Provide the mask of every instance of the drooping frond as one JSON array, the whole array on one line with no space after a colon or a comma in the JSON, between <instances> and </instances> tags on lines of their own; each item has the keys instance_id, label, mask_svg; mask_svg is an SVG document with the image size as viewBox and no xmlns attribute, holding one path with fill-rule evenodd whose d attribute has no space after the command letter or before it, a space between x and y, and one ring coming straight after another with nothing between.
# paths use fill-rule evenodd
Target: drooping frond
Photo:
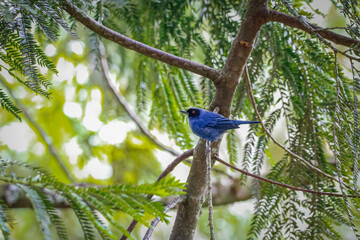
<instances>
[{"instance_id":1,"label":"drooping frond","mask_svg":"<svg viewBox=\"0 0 360 240\"><path fill-rule=\"evenodd\" d=\"M335 70L334 70L336 82L336 97L334 109L333 126L333 142L334 156L336 164L337 174L340 181L340 186L346 208L345 208L349 219L350 225L356 237L360 239L360 234L355 225L354 219L355 217L350 204L352 202L357 206L360 202L360 201L347 198L346 193L344 178L351 169L358 166L358 163L354 164L354 162L358 162L358 158L357 153L359 149L354 149L356 145L354 144L353 140L357 141L356 136L358 133L354 134L354 130L358 130L357 127L353 127L354 120L348 119L354 116L351 101L353 100L351 94L347 89L346 84L348 84L339 69L337 63L337 57L335 54ZM354 169L353 172L355 172L353 176L357 176L358 169ZM356 94L356 90L354 90L354 97L357 98ZM355 161L350 162L351 157ZM356 80L354 80L354 84L356 84ZM353 185L357 185L356 181Z\"/></svg>"},{"instance_id":2,"label":"drooping frond","mask_svg":"<svg viewBox=\"0 0 360 240\"><path fill-rule=\"evenodd\" d=\"M21 113L21 109L17 107L7 95L1 88L0 90L0 103L3 109L5 109L14 115L17 119L21 120L20 116L18 115Z\"/></svg>"},{"instance_id":3,"label":"drooping frond","mask_svg":"<svg viewBox=\"0 0 360 240\"><path fill-rule=\"evenodd\" d=\"M1 200L0 201L0 227L2 235L3 236L5 240L10 240L12 239L10 235L11 234L11 230L10 229L13 223L13 220L10 213L8 208L6 204Z\"/></svg>"},{"instance_id":4,"label":"drooping frond","mask_svg":"<svg viewBox=\"0 0 360 240\"><path fill-rule=\"evenodd\" d=\"M59 213L59 210L55 209L52 203L45 194L41 191L37 191L37 192L40 197L46 208L46 211L50 219L50 223L53 224L56 230L56 232L60 239L68 240L68 235L63 221Z\"/></svg>"},{"instance_id":5,"label":"drooping frond","mask_svg":"<svg viewBox=\"0 0 360 240\"><path fill-rule=\"evenodd\" d=\"M125 227L118 224L114 218L115 211L122 211L146 226L149 226L148 220L148 216L159 217L163 221L167 221L167 216L163 211L163 204L156 201L150 201L145 198L147 194L163 197L174 195L183 194L184 185L173 178L165 178L158 182L150 184L143 184L138 186L124 185L118 185L103 187L79 187L63 184L47 173L40 169L24 163L13 161L0 160L1 169L0 178L1 182L16 184L26 195L35 211L37 220L43 234L44 239L55 239L50 230L50 226L54 226L58 235L62 239L67 239L67 234L62 220L58 213L54 208L52 202L47 199L44 190L52 191L64 198L69 205L74 211L79 221L83 231L85 239L95 239L95 230L105 239L114 239L117 237L109 230L108 223L132 238L127 232ZM5 235L9 232L7 227L9 219L6 211L0 210L0 226ZM17 167L24 168L33 173L26 176L13 176L9 168L13 169Z\"/></svg>"},{"instance_id":6,"label":"drooping frond","mask_svg":"<svg viewBox=\"0 0 360 240\"><path fill-rule=\"evenodd\" d=\"M54 238L50 231L50 218L46 210L46 206L42 199L35 189L29 188L28 186L20 184L16 184L26 195L29 200L30 200L35 212L36 216L36 220L37 220L41 230L43 238L46 240L49 240Z\"/></svg>"},{"instance_id":7,"label":"drooping frond","mask_svg":"<svg viewBox=\"0 0 360 240\"><path fill-rule=\"evenodd\" d=\"M69 29L68 24L65 20L59 7L59 3L55 1L19 1L5 0L0 3L0 33L0 58L2 61L0 68L8 72L8 74L33 91L46 97L49 97L48 88L50 83L39 71L40 67L45 67L55 73L57 73L56 67L52 61L47 57L37 42L34 34L37 33L44 34L48 40L53 41L57 40L58 33L61 27L74 35ZM4 108L18 118L16 111L10 111L8 108ZM38 30L34 32L33 29L35 25Z\"/></svg>"},{"instance_id":8,"label":"drooping frond","mask_svg":"<svg viewBox=\"0 0 360 240\"><path fill-rule=\"evenodd\" d=\"M335 98L335 82L333 73L334 61L333 55L326 52L324 46L316 40L302 32L279 25L270 23L263 27L269 31L261 31L260 49L262 49L261 62L268 61L269 65L267 81L257 89L254 89L255 93L259 91L267 96L259 98L259 109L269 121L269 127L274 125L283 116L287 127L283 128L287 138L284 143L290 150L303 157L326 172L333 173L335 168L328 163L324 146L332 145L333 139L331 119L333 118ZM305 199L297 194L277 189L262 187L262 196L258 201L249 236L256 238L263 235L268 239L289 238L301 238L326 237L332 239L342 239L333 225L340 224L350 225L350 221L346 220L346 208L342 201L336 202L316 196L305 194ZM287 182L293 185L324 191L338 192L334 185L303 166L293 159L288 156L272 167L272 171L277 171L277 177L271 174L269 178L277 179L280 175L282 182ZM341 117L339 125L343 136L339 145L343 156L341 164L343 168L341 175L346 176L353 168L351 159L353 150L353 127L348 125L356 114L351 110L341 109ZM253 132L251 141L245 145L244 160L244 167L259 164L255 157L249 157L258 155L258 144L260 140L256 140ZM348 81L343 78L345 86L341 103L348 108L352 110L352 97L348 90ZM332 206L332 214L328 214L323 210L327 206ZM299 218L307 226L305 231L298 224ZM253 62L253 74L257 76L257 63ZM269 109L275 105L280 107L276 113ZM283 168L277 168L282 161ZM277 90L273 91L271 86L275 86ZM305 212L311 212L310 217ZM274 120L270 120L273 113ZM247 159L255 159L251 162Z\"/></svg>"},{"instance_id":9,"label":"drooping frond","mask_svg":"<svg viewBox=\"0 0 360 240\"><path fill-rule=\"evenodd\" d=\"M227 149L229 156L229 160L230 164L235 165L237 165L236 164L238 160L238 140L235 134L235 130L230 130L228 134L227 135L227 139L226 137L227 143Z\"/></svg>"}]
</instances>

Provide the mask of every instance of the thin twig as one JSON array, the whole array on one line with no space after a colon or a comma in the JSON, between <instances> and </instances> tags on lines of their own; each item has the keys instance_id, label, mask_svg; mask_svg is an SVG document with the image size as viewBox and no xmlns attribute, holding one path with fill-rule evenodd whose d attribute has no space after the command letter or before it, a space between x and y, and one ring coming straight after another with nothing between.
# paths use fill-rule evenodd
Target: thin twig
<instances>
[{"instance_id":1,"label":"thin twig","mask_svg":"<svg viewBox=\"0 0 360 240\"><path fill-rule=\"evenodd\" d=\"M191 149L184 152L172 161L167 167L159 176L156 181L158 182L159 181L163 178L167 176L179 163L193 155L194 149ZM130 233L133 231L137 223L137 221L136 220L132 220L132 221L126 230ZM119 239L121 240L125 240L128 238L124 235ZM148 195L146 200L150 200L151 199L153 195Z\"/></svg>"},{"instance_id":2,"label":"thin twig","mask_svg":"<svg viewBox=\"0 0 360 240\"><path fill-rule=\"evenodd\" d=\"M159 176L157 179L157 181L159 181L163 178L167 176L170 172L172 172L175 167L181 162L190 157L193 156L194 149L191 149L186 151L181 154L170 163L166 168Z\"/></svg>"},{"instance_id":3,"label":"thin twig","mask_svg":"<svg viewBox=\"0 0 360 240\"><path fill-rule=\"evenodd\" d=\"M145 234L143 238L143 240L149 240L155 228L160 221L160 217L156 217L151 223L150 226ZM168 203L165 208L164 213L166 213L170 210L176 207L184 198L183 194L182 196L176 198Z\"/></svg>"},{"instance_id":4,"label":"thin twig","mask_svg":"<svg viewBox=\"0 0 360 240\"><path fill-rule=\"evenodd\" d=\"M287 188L296 191L306 192L308 193L320 195L324 195L338 197L344 197L342 196L344 195L335 193L327 192L323 192L312 190L295 187L287 184L282 183L272 180L253 174L238 168L228 163L221 159L217 156L215 156L215 158L216 160L224 165L229 167L239 172L248 176L250 176L269 183L272 184ZM360 198L360 196L356 195L346 195L347 197L356 198Z\"/></svg>"},{"instance_id":5,"label":"thin twig","mask_svg":"<svg viewBox=\"0 0 360 240\"><path fill-rule=\"evenodd\" d=\"M212 193L212 182L211 178L212 166L212 161L211 157L212 153L211 147L211 143L210 141L206 141L206 155L207 173L208 193L208 201L209 215L208 217L210 229L210 238L211 240L215 240L214 228L213 217L213 212Z\"/></svg>"},{"instance_id":6,"label":"thin twig","mask_svg":"<svg viewBox=\"0 0 360 240\"><path fill-rule=\"evenodd\" d=\"M313 29L313 31L318 31L331 30L335 30L337 29L340 30L338 29L343 30L349 30L349 28L347 27L329 27L325 28L319 27L321 28Z\"/></svg>"},{"instance_id":7,"label":"thin twig","mask_svg":"<svg viewBox=\"0 0 360 240\"><path fill-rule=\"evenodd\" d=\"M2 77L0 77L0 80L2 84L7 91L8 93L15 102L17 106L19 106L28 122L31 124L38 133L48 148L50 153L52 154L56 161L57 162L64 173L71 182L73 183L77 182L75 180L58 153L52 142L48 136L45 132L36 122L31 116L29 112L27 110L22 104L15 96L9 87L4 81Z\"/></svg>"},{"instance_id":8,"label":"thin twig","mask_svg":"<svg viewBox=\"0 0 360 240\"><path fill-rule=\"evenodd\" d=\"M105 82L110 90L118 101L118 103L122 106L129 116L135 123L143 134L146 136L161 149L175 156L177 156L180 154L178 152L169 147L164 145L160 142L153 136L150 133L136 114L131 108L124 97L123 97L113 84L112 84L109 72L109 69L107 60L106 53L103 43L99 40L99 46L101 58L101 62L102 72L106 81Z\"/></svg>"},{"instance_id":9,"label":"thin twig","mask_svg":"<svg viewBox=\"0 0 360 240\"><path fill-rule=\"evenodd\" d=\"M288 154L296 159L300 160L300 162L319 173L333 180L338 182L339 181L335 177L324 172L320 169L314 166L308 162L303 158L290 150L283 145L274 138L269 131L265 126L262 120L262 118L258 110L255 98L251 84L252 84L249 75L247 66L245 66L245 78L248 83L248 88L251 99L252 104L254 108L255 113L263 129L268 137L277 145L287 152ZM348 187L351 189L349 185Z\"/></svg>"},{"instance_id":10,"label":"thin twig","mask_svg":"<svg viewBox=\"0 0 360 240\"><path fill-rule=\"evenodd\" d=\"M290 142L290 136L289 125L289 121L287 113L287 108L286 110L284 98L286 97L283 96L283 92L280 90L280 94L282 105L282 106L284 112L285 120L286 124L287 136ZM279 83L277 78L277 80L278 88L281 89L280 88Z\"/></svg>"}]
</instances>

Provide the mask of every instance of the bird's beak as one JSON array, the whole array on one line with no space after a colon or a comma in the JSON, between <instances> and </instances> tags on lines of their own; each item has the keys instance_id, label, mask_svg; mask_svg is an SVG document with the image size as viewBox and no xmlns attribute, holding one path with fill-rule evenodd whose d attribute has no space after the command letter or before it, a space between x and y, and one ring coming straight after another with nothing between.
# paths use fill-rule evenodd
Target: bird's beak
<instances>
[{"instance_id":1,"label":"bird's beak","mask_svg":"<svg viewBox=\"0 0 360 240\"><path fill-rule=\"evenodd\" d=\"M183 110L179 111L182 112L184 114L188 115L188 112L187 112Z\"/></svg>"}]
</instances>

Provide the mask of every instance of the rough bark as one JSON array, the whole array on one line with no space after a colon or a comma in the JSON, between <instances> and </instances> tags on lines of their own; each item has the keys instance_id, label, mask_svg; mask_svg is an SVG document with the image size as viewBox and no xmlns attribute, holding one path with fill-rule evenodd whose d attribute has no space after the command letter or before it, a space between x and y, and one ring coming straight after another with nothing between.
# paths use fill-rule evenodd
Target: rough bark
<instances>
[{"instance_id":1,"label":"rough bark","mask_svg":"<svg viewBox=\"0 0 360 240\"><path fill-rule=\"evenodd\" d=\"M219 113L225 116L229 116L231 103L238 83L246 62L251 52L256 35L263 24L267 22L268 9L266 0L250 0L247 10L241 25L240 30L234 41L226 63L215 83L216 89L216 94L210 106L210 111L219 107ZM195 149L193 161L187 182L187 194L185 200L179 205L175 222L170 238L172 240L180 240L193 239L197 224L200 214L206 188L206 172L205 149L205 141L200 139ZM213 144L213 148L218 148L219 142Z\"/></svg>"}]
</instances>

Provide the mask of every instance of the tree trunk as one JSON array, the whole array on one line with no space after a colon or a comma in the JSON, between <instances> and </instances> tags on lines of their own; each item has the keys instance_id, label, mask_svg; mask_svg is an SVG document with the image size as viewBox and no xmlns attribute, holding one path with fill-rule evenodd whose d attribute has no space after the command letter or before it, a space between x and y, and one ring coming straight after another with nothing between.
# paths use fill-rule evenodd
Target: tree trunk
<instances>
[{"instance_id":1,"label":"tree trunk","mask_svg":"<svg viewBox=\"0 0 360 240\"><path fill-rule=\"evenodd\" d=\"M224 67L221 71L218 79L210 79L215 83L216 89L216 94L210 106L210 111L219 107L219 113L227 117L230 115L230 109L232 100L241 75L247 60L252 50L254 41L257 33L262 25L267 22L269 12L266 0L250 0L247 10L238 33L234 41L226 63ZM186 199L179 206L174 226L170 238L172 240L180 240L193 239L197 224L201 211L207 185L206 180L205 140L200 139L195 149L193 161L187 182L187 192ZM213 148L218 149L219 142L213 144Z\"/></svg>"}]
</instances>

